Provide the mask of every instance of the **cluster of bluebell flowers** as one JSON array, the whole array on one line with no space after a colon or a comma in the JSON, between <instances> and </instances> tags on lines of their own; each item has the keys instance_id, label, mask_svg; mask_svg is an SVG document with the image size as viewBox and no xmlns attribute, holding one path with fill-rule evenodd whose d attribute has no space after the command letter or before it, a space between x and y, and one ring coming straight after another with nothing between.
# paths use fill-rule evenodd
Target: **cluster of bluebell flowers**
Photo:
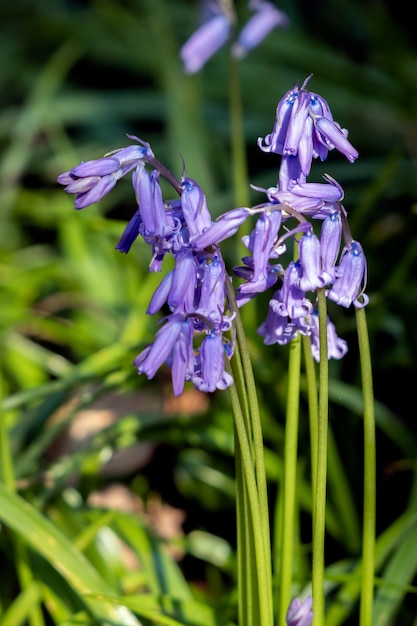
<instances>
[{"instance_id":1,"label":"cluster of bluebell flowers","mask_svg":"<svg viewBox=\"0 0 417 626\"><path fill-rule=\"evenodd\" d=\"M197 238L197 243L202 246L214 245L236 233L238 227L251 216L257 220L251 233L242 239L249 253L242 259L243 265L234 268L234 273L244 280L237 289L237 303L242 306L258 294L278 285L270 299L266 321L257 329L266 344L287 344L298 333L310 336L313 356L316 360L320 360L318 319L316 302L317 290L323 288L327 298L346 308L352 305L359 307L367 305L368 298L364 291L366 284L366 259L360 243L352 239L343 202L344 192L338 182L328 175L324 175L324 182L306 182L314 158L326 159L329 151L335 148L353 163L359 154L347 138L347 131L334 121L329 106L323 98L307 89L309 76L301 87L295 85L278 103L275 124L271 133L257 141L261 150L281 155L276 185L267 189L254 188L266 195L265 200L256 206L235 209L223 215ZM346 342L338 337L333 323L327 319L328 358L342 358L347 350ZM282 262L289 240L297 242L298 257L283 266Z\"/></svg>"},{"instance_id":2,"label":"cluster of bluebell flowers","mask_svg":"<svg viewBox=\"0 0 417 626\"><path fill-rule=\"evenodd\" d=\"M247 218L255 218L256 222L250 234L242 238L249 253L233 271L242 281L237 290L237 305L242 306L258 294L274 287L265 322L257 329L266 344L287 344L299 333L310 336L313 356L320 360L319 329L316 306L317 289L323 288L329 299L344 307L367 305L368 299L364 292L366 281L366 259L360 243L352 239L343 205L343 188L327 174L323 183L307 182L313 158L326 159L329 150L336 148L352 163L359 155L347 138L347 131L334 121L327 102L320 96L307 90L308 78L300 88L296 85L279 101L273 132L257 142L262 150L281 155L276 186L260 190L267 198L257 206L236 208L212 220L203 191L195 181L184 174L179 180L155 157L149 144L133 136L128 136L137 143L114 151L98 159L82 163L57 177L67 193L75 194L75 208L81 209L100 200L114 187L118 180L132 172L132 182L138 208L127 225L116 248L127 254L138 235L152 248L149 271L161 271L165 255L171 254L175 262L174 268L164 277L149 303L147 314L157 314L167 307L170 312L164 318L153 343L142 351L134 361L138 371L152 378L163 362L171 366L174 394L182 394L186 380L205 393L227 388L234 381L225 370L225 358L233 355L233 313L228 303L226 284L231 279L226 270L219 243L235 234ZM328 358L342 358L347 350L346 342L338 337L333 323L328 319ZM282 264L288 240L297 241L298 258ZM161 175L170 183L177 196L174 200L164 200L160 184Z\"/></svg>"},{"instance_id":3,"label":"cluster of bluebell flowers","mask_svg":"<svg viewBox=\"0 0 417 626\"><path fill-rule=\"evenodd\" d=\"M181 395L185 381L191 381L200 391L209 392L229 387L234 382L225 369L225 356L230 358L233 353L233 341L227 336L232 326L233 314L226 311L226 283L229 279L219 247L202 247L198 242L198 237L213 224L204 194L197 183L184 173L180 181L156 159L149 144L133 136L128 137L138 143L114 151L98 159L84 162L59 176L57 181L65 186L65 191L75 195L75 209L82 209L102 199L120 179L132 171L132 182L138 208L128 223L116 248L126 254L139 235L152 249L149 271L161 272L164 257L171 253L175 262L174 268L164 277L149 303L147 314L156 314L167 307L170 313L164 317L154 342L143 350L134 361L138 371L152 378L164 362L171 367L174 395ZM171 184L178 197L173 200L164 201L160 184L161 174Z\"/></svg>"},{"instance_id":4,"label":"cluster of bluebell flowers","mask_svg":"<svg viewBox=\"0 0 417 626\"><path fill-rule=\"evenodd\" d=\"M185 43L181 49L180 55L185 73L192 74L198 72L213 55L224 45L231 40L236 17L232 0L206 0L203 5L203 18L200 26ZM286 27L289 22L288 16L267 0L249 0L248 5L249 10L253 13L240 32L231 49L234 58L243 58L251 50L258 46L275 27Z\"/></svg>"}]
</instances>

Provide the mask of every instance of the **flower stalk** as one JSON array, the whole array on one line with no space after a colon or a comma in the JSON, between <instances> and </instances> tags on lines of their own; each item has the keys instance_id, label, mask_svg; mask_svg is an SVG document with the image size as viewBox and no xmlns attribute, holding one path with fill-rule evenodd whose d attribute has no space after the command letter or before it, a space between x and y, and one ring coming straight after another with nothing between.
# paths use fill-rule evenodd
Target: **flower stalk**
<instances>
[{"instance_id":1,"label":"flower stalk","mask_svg":"<svg viewBox=\"0 0 417 626\"><path fill-rule=\"evenodd\" d=\"M375 424L372 367L369 340L365 310L361 308L356 308L356 318L362 378L364 437L364 482L363 505L362 564L362 579L360 609L360 626L365 626L372 623L375 565L375 534L376 512L376 455Z\"/></svg>"},{"instance_id":2,"label":"flower stalk","mask_svg":"<svg viewBox=\"0 0 417 626\"><path fill-rule=\"evenodd\" d=\"M325 622L324 589L324 572L325 562L324 557L325 535L326 489L327 475L327 447L328 425L328 356L327 333L327 307L324 289L318 289L318 298L319 331L320 343L319 384L319 401L318 424L316 470L314 501L313 530L312 590L313 594L314 618L314 626L324 626Z\"/></svg>"}]
</instances>

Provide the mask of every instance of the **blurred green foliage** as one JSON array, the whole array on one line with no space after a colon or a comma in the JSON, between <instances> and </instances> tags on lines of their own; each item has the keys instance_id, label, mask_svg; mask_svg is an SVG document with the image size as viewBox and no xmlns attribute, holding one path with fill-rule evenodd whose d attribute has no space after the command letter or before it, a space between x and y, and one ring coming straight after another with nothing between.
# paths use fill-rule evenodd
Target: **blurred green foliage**
<instances>
[{"instance_id":1,"label":"blurred green foliage","mask_svg":"<svg viewBox=\"0 0 417 626\"><path fill-rule=\"evenodd\" d=\"M225 624L234 622L234 537L233 432L228 397L220 392L207 400L190 393L182 403L172 404L166 370L150 382L137 377L132 358L152 339L157 323L144 312L160 277L147 272L149 252L139 240L127 256L114 250L126 222L135 210L132 189L125 180L101 203L78 213L56 182L57 175L78 163L127 144L126 132L150 142L157 157L180 176L184 158L188 174L203 186L214 217L235 205L231 173L228 49L221 50L197 76L183 76L177 50L198 24L198 3L193 0L15 0L0 7L0 360L4 408L1 445L3 481L11 488L0 492L3 528L0 539L4 576L0 584L2 624L80 623L90 617L148 623L175 624ZM346 129L360 156L354 166L336 154L313 168L313 178L328 172L342 184L353 235L362 243L368 257L368 320L373 358L378 432L378 577L375 626L416 624L417 602L415 597L417 498L416 480L417 430L414 408L416 372L417 243L414 239L417 215L417 50L414 25L401 3L338 0L313 2L283 0L278 5L290 15L291 27L274 33L240 65L249 183L267 187L275 184L278 161L257 149L256 140L272 130L277 101L294 83L313 73L310 88L328 99L335 119ZM361 418L360 378L353 313L331 309L339 334L350 343L344 362L331 363L331 447L329 453L328 555L329 572L329 625L355 622L357 606L356 563L360 549L361 475ZM272 503L280 484L286 386L287 349L262 345L255 331L266 315L267 300L249 304L243 315L251 348L264 422L267 467ZM300 423L299 514L300 553L296 568L301 589L308 581L310 546L310 481L308 466L308 428L306 419ZM185 511L185 523L174 525L175 535L162 539L148 511L155 495L178 511ZM105 505L93 506L91 495L120 483L140 504L139 509L107 511ZM72 448L68 442L68 427L89 408L104 420ZM134 450L133 465L105 473L110 458ZM109 422L94 403L116 396ZM225 243L224 255L232 268L240 243ZM247 17L246 2L235 2L240 21ZM179 564L165 549L167 544L182 554ZM114 618L118 600L129 612ZM149 452L142 461L135 457L136 446ZM97 603L98 596L115 597L116 602Z\"/></svg>"}]
</instances>

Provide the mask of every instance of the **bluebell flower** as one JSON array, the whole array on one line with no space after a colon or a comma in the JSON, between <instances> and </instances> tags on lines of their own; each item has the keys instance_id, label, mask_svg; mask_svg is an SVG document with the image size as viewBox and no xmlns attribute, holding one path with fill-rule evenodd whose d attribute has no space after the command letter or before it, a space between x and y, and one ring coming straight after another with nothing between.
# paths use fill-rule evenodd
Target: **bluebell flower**
<instances>
[{"instance_id":1,"label":"bluebell flower","mask_svg":"<svg viewBox=\"0 0 417 626\"><path fill-rule=\"evenodd\" d=\"M264 152L272 152L286 156L297 156L302 173L307 177L310 172L312 158L318 157L322 160L326 159L329 150L336 148L352 162L357 158L358 152L347 139L347 131L343 129L333 119L327 102L319 95L308 91L306 87L309 77L299 90L298 85L286 93L277 106L276 121L272 132L263 139L258 138L258 145Z\"/></svg>"},{"instance_id":2,"label":"bluebell flower","mask_svg":"<svg viewBox=\"0 0 417 626\"><path fill-rule=\"evenodd\" d=\"M339 202L343 199L344 193L342 188L336 180L326 175L323 177L331 184L319 183L310 183L308 182L302 183L298 181L291 181L288 190L293 194L306 198L314 198L321 201L323 203L332 203Z\"/></svg>"},{"instance_id":3,"label":"bluebell flower","mask_svg":"<svg viewBox=\"0 0 417 626\"><path fill-rule=\"evenodd\" d=\"M198 72L213 55L232 38L232 28L236 19L231 0L206 0L204 4L203 23L191 36L182 47L180 51L180 59L182 60L185 73L192 74ZM289 22L288 16L266 0L249 0L248 7L255 12L242 29L231 49L234 58L242 58L251 50L259 45L274 28L287 26Z\"/></svg>"},{"instance_id":4,"label":"bluebell flower","mask_svg":"<svg viewBox=\"0 0 417 626\"><path fill-rule=\"evenodd\" d=\"M317 236L311 231L307 231L299 241L299 256L302 273L299 283L299 287L303 292L312 291L324 287L326 282L321 270L320 253L320 242Z\"/></svg>"},{"instance_id":5,"label":"bluebell flower","mask_svg":"<svg viewBox=\"0 0 417 626\"><path fill-rule=\"evenodd\" d=\"M347 131L341 128L337 123L326 117L320 116L315 118L314 123L316 135L320 143L326 146L330 150L335 148L345 156L350 162L354 162L358 156L358 152L350 143L347 138Z\"/></svg>"},{"instance_id":6,"label":"bluebell flower","mask_svg":"<svg viewBox=\"0 0 417 626\"><path fill-rule=\"evenodd\" d=\"M348 350L347 342L338 336L334 325L328 316L326 325L327 329L327 341L328 359L332 358L335 359L342 359ZM314 358L318 363L320 360L320 339L319 326L318 311L314 310L310 318L311 326L310 341L311 339L311 350Z\"/></svg>"},{"instance_id":7,"label":"bluebell flower","mask_svg":"<svg viewBox=\"0 0 417 626\"><path fill-rule=\"evenodd\" d=\"M297 325L286 317L278 313L274 308L273 304L277 301L279 294L275 294L268 309L266 319L257 330L257 333L262 336L266 345L272 345L276 343L280 345L286 345L295 337L298 331Z\"/></svg>"},{"instance_id":8,"label":"bluebell flower","mask_svg":"<svg viewBox=\"0 0 417 626\"><path fill-rule=\"evenodd\" d=\"M181 332L183 324L188 322L184 315L178 314L172 314L156 334L155 340L152 345L144 349L134 360L134 364L137 368L139 373L144 373L150 379L154 377L157 371L163 363L165 363L170 356Z\"/></svg>"},{"instance_id":9,"label":"bluebell flower","mask_svg":"<svg viewBox=\"0 0 417 626\"><path fill-rule=\"evenodd\" d=\"M136 239L140 233L142 222L141 214L139 208L134 214L127 224L117 245L116 244L116 249L124 253L128 253L131 247Z\"/></svg>"},{"instance_id":10,"label":"bluebell flower","mask_svg":"<svg viewBox=\"0 0 417 626\"><path fill-rule=\"evenodd\" d=\"M225 389L233 383L233 379L225 370L225 364L226 348L221 333L213 329L203 340L200 348L198 361L199 365L196 370L192 378L192 381L196 388L204 392L213 392L217 389Z\"/></svg>"},{"instance_id":11,"label":"bluebell flower","mask_svg":"<svg viewBox=\"0 0 417 626\"><path fill-rule=\"evenodd\" d=\"M189 238L190 242L206 231L212 224L212 219L207 206L206 198L200 186L193 180L189 178L183 178L181 185L183 189L181 196L181 206L183 215L188 228Z\"/></svg>"},{"instance_id":12,"label":"bluebell flower","mask_svg":"<svg viewBox=\"0 0 417 626\"><path fill-rule=\"evenodd\" d=\"M313 620L312 601L311 596L308 596L303 602L296 598L292 601L289 607L286 618L287 626L311 626Z\"/></svg>"},{"instance_id":13,"label":"bluebell flower","mask_svg":"<svg viewBox=\"0 0 417 626\"><path fill-rule=\"evenodd\" d=\"M363 292L366 284L366 259L361 246L357 241L353 241L346 245L342 253L339 265L336 270L336 278L333 285L327 294L328 298L347 308L352 304L356 307L360 308L365 307L369 300L368 296Z\"/></svg>"},{"instance_id":14,"label":"bluebell flower","mask_svg":"<svg viewBox=\"0 0 417 626\"><path fill-rule=\"evenodd\" d=\"M159 285L154 292L150 301L146 313L152 315L158 313L167 302L172 289L174 280L175 268L167 273L164 277Z\"/></svg>"},{"instance_id":15,"label":"bluebell flower","mask_svg":"<svg viewBox=\"0 0 417 626\"><path fill-rule=\"evenodd\" d=\"M175 222L166 210L162 195L162 191L159 182L159 171L153 170L149 175L143 166L135 169L133 179L133 183L138 199L139 208L142 220L141 229L141 234L145 240L155 238L159 238L163 239L172 234L176 226Z\"/></svg>"},{"instance_id":16,"label":"bluebell flower","mask_svg":"<svg viewBox=\"0 0 417 626\"><path fill-rule=\"evenodd\" d=\"M222 215L206 230L193 239L193 248L198 249L203 249L220 242L234 235L240 227L252 213L250 209L244 207L242 208L233 209Z\"/></svg>"},{"instance_id":17,"label":"bluebell flower","mask_svg":"<svg viewBox=\"0 0 417 626\"><path fill-rule=\"evenodd\" d=\"M332 284L335 279L335 264L340 251L342 232L341 210L335 210L323 220L320 237L320 253L322 274L327 284Z\"/></svg>"},{"instance_id":18,"label":"bluebell flower","mask_svg":"<svg viewBox=\"0 0 417 626\"><path fill-rule=\"evenodd\" d=\"M268 196L270 200L283 205L287 205L301 214L316 212L325 205L324 201L322 199L315 197L304 196L300 194L296 194L291 191L282 191L278 188L271 187L267 190Z\"/></svg>"},{"instance_id":19,"label":"bluebell flower","mask_svg":"<svg viewBox=\"0 0 417 626\"><path fill-rule=\"evenodd\" d=\"M205 64L226 42L229 38L231 33L232 19L232 15L224 9L220 3L215 4L217 12L210 16L193 34L182 47L180 51L180 57L183 63L185 73L192 74L198 72Z\"/></svg>"},{"instance_id":20,"label":"bluebell flower","mask_svg":"<svg viewBox=\"0 0 417 626\"><path fill-rule=\"evenodd\" d=\"M128 137L137 141L141 145L133 145L112 151L104 157L94 160L83 162L70 170L59 175L57 179L58 183L65 185L65 191L70 194L75 194L75 209L82 209L101 200L116 184L118 180L137 167L140 162L151 160L154 156L149 144L134 136L128 134Z\"/></svg>"},{"instance_id":21,"label":"bluebell flower","mask_svg":"<svg viewBox=\"0 0 417 626\"><path fill-rule=\"evenodd\" d=\"M265 211L261 214L256 223L255 228L250 235L242 238L243 242L252 253L253 258L252 269L250 280L238 287L238 293L261 292L270 286L270 259L279 257L275 249L275 244L281 224L282 216L279 210L273 211Z\"/></svg>"},{"instance_id":22,"label":"bluebell flower","mask_svg":"<svg viewBox=\"0 0 417 626\"><path fill-rule=\"evenodd\" d=\"M259 45L273 29L279 26L284 27L288 26L289 22L289 18L286 14L275 7L272 3L265 0L251 0L248 4L249 8L255 12L242 29L237 40L232 48L232 54L237 58L243 58L251 50Z\"/></svg>"},{"instance_id":23,"label":"bluebell flower","mask_svg":"<svg viewBox=\"0 0 417 626\"><path fill-rule=\"evenodd\" d=\"M197 284L197 265L196 260L192 252L189 248L185 248L175 257L175 267L173 271L173 276L171 288L168 294L167 302L171 311L183 313L192 313L195 309L195 292Z\"/></svg>"},{"instance_id":24,"label":"bluebell flower","mask_svg":"<svg viewBox=\"0 0 417 626\"><path fill-rule=\"evenodd\" d=\"M209 321L222 330L229 329L231 318L224 315L225 303L225 281L228 280L223 260L220 255L214 254L212 258L208 257L204 258L201 264L199 271L201 278L201 288L199 294L199 301L196 310L196 314Z\"/></svg>"},{"instance_id":25,"label":"bluebell flower","mask_svg":"<svg viewBox=\"0 0 417 626\"><path fill-rule=\"evenodd\" d=\"M259 282L253 282L254 270L254 258L250 256L241 258L245 265L241 266L236 266L232 269L235 275L245 280L248 286L244 289L240 288L244 286L239 286L237 291L236 300L239 307L240 307L247 303L261 291L265 291L272 287L277 282L279 275L283 273L283 268L281 264L275 263L268 263L265 268L265 273L266 277L264 286L262 290L259 289ZM254 291L249 290L252 283L253 284Z\"/></svg>"},{"instance_id":26,"label":"bluebell flower","mask_svg":"<svg viewBox=\"0 0 417 626\"><path fill-rule=\"evenodd\" d=\"M313 306L311 302L306 298L305 293L299 286L302 275L302 270L300 260L295 261L291 261L285 270L281 289L276 292L274 297L270 302L270 307L279 315L290 318L293 320L304 317L312 312Z\"/></svg>"},{"instance_id":27,"label":"bluebell flower","mask_svg":"<svg viewBox=\"0 0 417 626\"><path fill-rule=\"evenodd\" d=\"M171 369L171 373L173 390L175 396L181 395L184 390L185 381L190 381L194 373L196 360L193 346L194 328L191 319L185 319L182 324L181 329L173 346L172 351L166 362Z\"/></svg>"}]
</instances>

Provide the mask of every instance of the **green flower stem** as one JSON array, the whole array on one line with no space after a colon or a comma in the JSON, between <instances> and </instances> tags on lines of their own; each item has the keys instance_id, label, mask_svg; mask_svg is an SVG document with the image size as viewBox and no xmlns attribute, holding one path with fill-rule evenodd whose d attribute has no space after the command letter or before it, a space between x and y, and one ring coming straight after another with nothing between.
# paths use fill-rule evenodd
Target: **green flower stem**
<instances>
[{"instance_id":1,"label":"green flower stem","mask_svg":"<svg viewBox=\"0 0 417 626\"><path fill-rule=\"evenodd\" d=\"M244 531L246 536L245 549L247 549L252 541L255 552L255 559L258 601L253 597L253 611L259 611L259 618L254 620L256 626L273 624L272 595L272 572L268 501L261 420L253 372L245 334L232 285L228 280L227 284L228 298L231 309L235 314L236 334L235 355L229 364L234 378L235 383L230 390L238 447L242 468L243 484L237 486L239 497L244 502L242 494L247 494L248 513L245 518L246 523ZM238 515L242 513L243 507L238 500ZM242 534L242 521L240 520L238 527ZM244 544L239 539L239 547ZM249 564L249 556L245 559ZM237 481L240 476L237 471Z\"/></svg>"},{"instance_id":2,"label":"green flower stem","mask_svg":"<svg viewBox=\"0 0 417 626\"><path fill-rule=\"evenodd\" d=\"M258 594L257 589L255 551L252 538L253 532L250 511L250 505L247 491L242 458L238 434L235 423L234 427L235 445L236 489L237 546L237 560L238 614L239 618L238 623L247 626L256 626L257 617L259 613L254 609L254 601ZM234 377L237 388L240 405L237 409L242 415L247 433L251 433L249 408L245 392L243 371L238 345L234 352L233 373L231 365L229 368ZM252 445L251 437L248 437L248 446Z\"/></svg>"},{"instance_id":3,"label":"green flower stem","mask_svg":"<svg viewBox=\"0 0 417 626\"><path fill-rule=\"evenodd\" d=\"M299 414L300 379L301 347L300 335L292 340L290 346L288 387L285 430L284 465L283 488L283 503L281 551L280 588L280 597L278 619L279 626L285 626L287 610L291 600L291 589L293 565L294 539L294 527L296 484L298 430Z\"/></svg>"},{"instance_id":4,"label":"green flower stem","mask_svg":"<svg viewBox=\"0 0 417 626\"><path fill-rule=\"evenodd\" d=\"M315 363L312 355L311 346L311 341L309 336L303 335L302 338L305 370L306 374L309 414L310 436L311 473L311 479L313 499L315 498L316 488L317 468L318 430L318 416L319 410L318 403L317 384ZM313 525L314 523L314 504L312 509Z\"/></svg>"},{"instance_id":5,"label":"green flower stem","mask_svg":"<svg viewBox=\"0 0 417 626\"><path fill-rule=\"evenodd\" d=\"M246 538L239 541L239 547L245 549L245 555L240 555L239 559L244 559L248 565L246 573L256 577L257 582L256 597L252 596L252 615L243 616L242 626L272 626L272 608L270 604L271 592L271 581L268 575L268 556L262 532L258 531L264 526L260 511L258 493L253 465L252 456L245 426L245 421L241 409L241 405L236 385L232 385L229 389L235 423L236 435L240 452L242 471L241 475L242 483L236 482L240 500L247 493L249 510L243 521L241 515L238 525L242 533L242 524L245 523L244 533ZM253 563L250 552L252 541L255 553L255 565L256 571L253 571ZM240 504L237 512L239 514L246 508ZM237 482L240 477L237 473ZM241 565L240 571L245 567ZM242 615L242 609L238 612ZM235 374L232 366L232 373Z\"/></svg>"},{"instance_id":6,"label":"green flower stem","mask_svg":"<svg viewBox=\"0 0 417 626\"><path fill-rule=\"evenodd\" d=\"M325 522L326 499L327 465L328 410L328 355L327 332L327 313L326 298L324 289L318 289L318 296L320 361L319 368L319 402L318 427L316 485L313 504L314 508L313 521L313 552L312 575L312 588L314 617L313 622L314 626L324 626L324 564Z\"/></svg>"},{"instance_id":7,"label":"green flower stem","mask_svg":"<svg viewBox=\"0 0 417 626\"><path fill-rule=\"evenodd\" d=\"M362 555L362 583L360 607L360 626L367 626L372 623L374 584L375 554L376 487L376 472L375 465L376 455L374 401L371 357L365 310L364 308L356 308L356 318L361 368L364 411L364 476Z\"/></svg>"},{"instance_id":8,"label":"green flower stem","mask_svg":"<svg viewBox=\"0 0 417 626\"><path fill-rule=\"evenodd\" d=\"M250 538L246 530L250 523L249 505L246 490L242 464L242 460L237 432L235 427L235 455L236 489L236 507L237 529L237 581L238 603L238 623L254 626L252 619L254 612L252 604L252 600L256 592L255 586L256 582L252 574L255 568L251 557L253 553L251 546Z\"/></svg>"},{"instance_id":9,"label":"green flower stem","mask_svg":"<svg viewBox=\"0 0 417 626\"><path fill-rule=\"evenodd\" d=\"M270 544L271 540L269 522L269 511L263 440L261 419L257 397L256 387L248 345L238 306L237 305L233 288L230 282L227 280L227 294L232 309L235 314L235 318L236 338L242 366L242 372L244 383L247 393L245 397L247 396L250 419L251 434L253 438L253 449L260 510L263 522L261 527L267 552L270 556L271 549ZM269 557L268 562L268 575L272 580L271 561ZM272 590L271 592L271 603L272 601Z\"/></svg>"}]
</instances>

